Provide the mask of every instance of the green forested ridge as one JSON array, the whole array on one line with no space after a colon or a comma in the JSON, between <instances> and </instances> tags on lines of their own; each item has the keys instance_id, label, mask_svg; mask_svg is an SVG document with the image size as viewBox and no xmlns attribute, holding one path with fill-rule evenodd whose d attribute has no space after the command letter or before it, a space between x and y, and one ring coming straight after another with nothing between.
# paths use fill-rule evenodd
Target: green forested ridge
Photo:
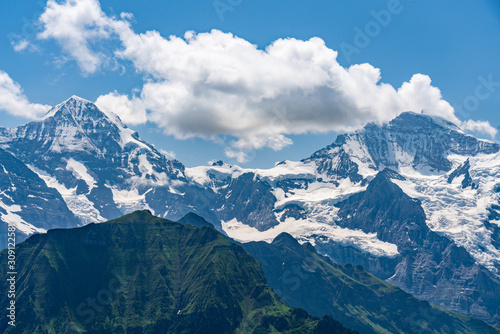
<instances>
[{"instance_id":1,"label":"green forested ridge","mask_svg":"<svg viewBox=\"0 0 500 334\"><path fill-rule=\"evenodd\" d=\"M493 327L480 320L448 311L416 298L396 287L374 276L360 266L334 264L329 258L322 256L308 243L301 245L289 234L283 232L270 244L263 242L255 242L244 244L244 248L258 260L263 268L269 284L289 305L304 308L313 315L320 316L327 314L337 319L345 325L362 333L467 333L500 333L499 329Z\"/></svg>"},{"instance_id":2,"label":"green forested ridge","mask_svg":"<svg viewBox=\"0 0 500 334\"><path fill-rule=\"evenodd\" d=\"M0 332L5 333L205 333L352 333L330 317L314 318L301 309L290 309L271 289L258 262L241 247L232 243L211 227L199 228L189 224L185 225L152 216L148 211L138 211L106 223L89 225L69 230L52 230L45 234L35 235L17 246L17 267L16 328L8 326L6 318L8 301L6 294L0 296L1 313ZM7 272L7 251L0 252L0 272L4 278ZM7 281L1 283L3 291L7 291Z\"/></svg>"}]
</instances>

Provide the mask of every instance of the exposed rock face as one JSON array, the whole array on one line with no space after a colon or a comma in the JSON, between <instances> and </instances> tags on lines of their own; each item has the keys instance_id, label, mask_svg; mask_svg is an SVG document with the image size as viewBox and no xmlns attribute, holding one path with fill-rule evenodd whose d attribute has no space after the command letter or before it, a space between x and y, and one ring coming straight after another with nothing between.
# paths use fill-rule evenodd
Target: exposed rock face
<instances>
[{"instance_id":1,"label":"exposed rock face","mask_svg":"<svg viewBox=\"0 0 500 334\"><path fill-rule=\"evenodd\" d=\"M451 173L448 178L448 183L451 183L456 179L461 176L463 176L463 178L461 182L463 190L464 188L470 187L474 189L475 189L479 186L472 180L472 178L470 174L470 159L469 160L468 158L464 164L460 166Z\"/></svg>"},{"instance_id":2,"label":"exposed rock face","mask_svg":"<svg viewBox=\"0 0 500 334\"><path fill-rule=\"evenodd\" d=\"M359 173L359 168L357 164L353 162L348 154L344 150L343 146L346 142L346 135L337 136L337 139L334 144L329 145L323 149L316 152L310 157L308 159L304 159L303 162L313 162L316 164L318 173L333 177L345 178L348 177L354 182L360 182L363 178Z\"/></svg>"},{"instance_id":3,"label":"exposed rock face","mask_svg":"<svg viewBox=\"0 0 500 334\"><path fill-rule=\"evenodd\" d=\"M245 173L236 179L231 181L229 186L220 190L218 195L218 218L227 221L235 218L239 221L243 221L247 224L260 230L266 230L278 224L274 212L275 196L273 195L271 186L266 182L261 181L254 173Z\"/></svg>"},{"instance_id":4,"label":"exposed rock face","mask_svg":"<svg viewBox=\"0 0 500 334\"><path fill-rule=\"evenodd\" d=\"M0 249L7 248L7 228L9 223L16 227L16 242L24 241L31 233L44 232L52 228L72 227L78 224L77 220L69 209L61 196L55 189L47 187L44 181L41 179L22 162L4 150L0 148L0 218L6 223L0 225L1 230ZM36 228L31 225L35 222Z\"/></svg>"}]
</instances>

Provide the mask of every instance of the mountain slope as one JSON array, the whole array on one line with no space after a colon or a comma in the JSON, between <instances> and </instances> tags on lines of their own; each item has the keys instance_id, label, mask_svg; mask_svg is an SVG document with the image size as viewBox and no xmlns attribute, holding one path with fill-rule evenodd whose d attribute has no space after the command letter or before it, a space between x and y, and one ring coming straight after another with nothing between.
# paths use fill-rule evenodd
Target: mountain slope
<instances>
[{"instance_id":1,"label":"mountain slope","mask_svg":"<svg viewBox=\"0 0 500 334\"><path fill-rule=\"evenodd\" d=\"M489 212L499 203L500 199L497 189L500 166L499 144L492 142L478 139L464 133L456 126L439 118L408 112L402 114L387 124L380 125L370 124L363 129L352 133L339 136L333 145L317 152L303 162L313 161L320 168L337 157L336 150L345 151L351 162L355 163L364 180L371 180L379 171L390 168L405 178L395 181L406 194L421 201L429 228L447 237L466 249L477 261L495 273L500 274L500 250L495 246L500 236L495 230L496 221L488 218ZM341 178L346 176L335 174ZM492 222L493 228L488 226Z\"/></svg>"},{"instance_id":2,"label":"mountain slope","mask_svg":"<svg viewBox=\"0 0 500 334\"><path fill-rule=\"evenodd\" d=\"M500 331L481 321L444 310L417 299L397 288L375 277L359 266L333 264L329 258L318 254L314 248L308 243L301 245L290 234L282 233L270 244L263 242L250 242L242 246L261 263L270 286L281 296L284 301L296 307L302 307L316 316L328 314L361 333L499 333Z\"/></svg>"},{"instance_id":3,"label":"mountain slope","mask_svg":"<svg viewBox=\"0 0 500 334\"><path fill-rule=\"evenodd\" d=\"M69 210L60 194L55 189L47 187L44 181L40 178L20 161L9 153L0 148L0 221L4 223L0 225L0 230L3 236L0 240L0 249L7 248L7 227L9 223L17 228L16 241L21 242L33 233L42 233L49 229L59 227L68 227L75 226L78 222L71 211Z\"/></svg>"},{"instance_id":4,"label":"mountain slope","mask_svg":"<svg viewBox=\"0 0 500 334\"><path fill-rule=\"evenodd\" d=\"M125 126L116 115L103 113L91 102L74 96L51 109L44 118L13 129L0 128L0 146L22 161L51 187L56 188L81 224L100 222L118 217L137 209L150 209L159 216L177 219L193 209L189 200L196 198L201 202L206 200L207 192L198 187L191 187L184 174L184 166L178 161L168 159L151 145L143 141L136 133ZM209 218L213 216L209 210L204 210L203 215Z\"/></svg>"},{"instance_id":5,"label":"mountain slope","mask_svg":"<svg viewBox=\"0 0 500 334\"><path fill-rule=\"evenodd\" d=\"M279 299L265 283L264 273L256 260L238 246L229 242L211 227L198 228L191 225L184 225L152 216L148 211L138 211L107 223L91 224L81 228L66 230L52 230L45 234L34 235L17 247L17 264L18 278L16 304L16 328L7 325L6 309L9 302L6 295L0 297L1 315L0 330L5 333L232 333L279 333L352 333L330 318L312 318L304 311L291 309ZM1 274L5 277L7 251L0 254ZM2 287L6 289L8 283L4 280Z\"/></svg>"}]
</instances>

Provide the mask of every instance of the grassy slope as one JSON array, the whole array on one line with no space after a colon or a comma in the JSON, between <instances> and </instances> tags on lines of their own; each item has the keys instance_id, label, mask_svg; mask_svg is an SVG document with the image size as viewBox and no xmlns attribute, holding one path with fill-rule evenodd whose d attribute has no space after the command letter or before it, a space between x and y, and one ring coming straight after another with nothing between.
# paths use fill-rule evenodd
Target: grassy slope
<instances>
[{"instance_id":1,"label":"grassy slope","mask_svg":"<svg viewBox=\"0 0 500 334\"><path fill-rule=\"evenodd\" d=\"M290 308L267 286L263 271L257 261L239 246L231 243L211 227L198 228L169 221L155 217L146 211L138 211L107 223L93 224L70 230L53 230L43 235L35 235L17 247L18 282L17 287L17 326L15 330L6 324L6 308L8 301L5 294L0 295L0 332L11 333L249 333L313 333L350 332L328 317L322 319L312 318L304 311ZM0 274L5 278L7 254L5 250L0 255ZM2 291L7 291L6 281L1 282Z\"/></svg>"}]
</instances>

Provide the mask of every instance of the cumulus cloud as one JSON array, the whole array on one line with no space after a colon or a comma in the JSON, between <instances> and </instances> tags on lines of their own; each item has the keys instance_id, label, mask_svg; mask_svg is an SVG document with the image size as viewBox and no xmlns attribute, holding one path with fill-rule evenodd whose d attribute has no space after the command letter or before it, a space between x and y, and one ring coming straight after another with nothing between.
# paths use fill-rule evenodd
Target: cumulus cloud
<instances>
[{"instance_id":1,"label":"cumulus cloud","mask_svg":"<svg viewBox=\"0 0 500 334\"><path fill-rule=\"evenodd\" d=\"M103 111L117 114L124 123L133 125L146 123L147 119L146 111L142 102L142 100L135 98L130 99L126 96L118 94L116 91L105 95L99 96L95 103Z\"/></svg>"},{"instance_id":2,"label":"cumulus cloud","mask_svg":"<svg viewBox=\"0 0 500 334\"><path fill-rule=\"evenodd\" d=\"M248 159L248 155L246 152L242 151L233 150L230 148L226 148L225 151L225 156L228 158L232 159L236 159L239 163L243 163L247 161Z\"/></svg>"},{"instance_id":3,"label":"cumulus cloud","mask_svg":"<svg viewBox=\"0 0 500 334\"><path fill-rule=\"evenodd\" d=\"M137 34L130 25L130 13L112 18L103 13L97 0L68 0L61 4L51 0L41 18L45 30L39 37L56 39L77 61L84 72L96 71L100 64L98 52L92 50L93 40L116 38L121 47L113 52L115 58L131 62L137 71L144 75L145 81L139 96L130 98L115 92L98 98L98 103L104 108L111 108L127 122L135 124L148 120L156 123L168 134L181 139L196 137L216 139L222 136L234 139L225 155L241 160L245 159L244 150L267 147L277 150L293 143L286 135L318 132L351 130L370 122L385 122L408 110L439 116L457 124L461 123L450 104L443 99L439 88L432 86L430 77L418 73L397 88L382 82L380 70L369 64L358 64L345 69L337 61L337 52L327 47L321 38L312 38L305 41L292 38L278 39L263 49L239 37L216 30L203 33L188 31L183 37L173 36L165 37L155 30ZM492 133L489 124L473 125L476 130ZM61 17L70 13L71 18Z\"/></svg>"},{"instance_id":4,"label":"cumulus cloud","mask_svg":"<svg viewBox=\"0 0 500 334\"><path fill-rule=\"evenodd\" d=\"M487 121L480 121L468 120L463 122L462 123L461 121L460 126L463 130L480 133L489 135L493 140L495 138L498 131L496 128L492 127L490 123Z\"/></svg>"},{"instance_id":5,"label":"cumulus cloud","mask_svg":"<svg viewBox=\"0 0 500 334\"><path fill-rule=\"evenodd\" d=\"M405 82L398 90L398 94L402 97L405 103L405 109L417 112L423 111L427 114L444 118L456 124L461 123L454 113L454 109L447 101L443 100L441 92L438 88L431 85L431 80L429 76L421 74L415 74L409 82Z\"/></svg>"},{"instance_id":6,"label":"cumulus cloud","mask_svg":"<svg viewBox=\"0 0 500 334\"><path fill-rule=\"evenodd\" d=\"M13 81L7 73L1 70L0 71L0 110L3 110L15 116L19 116L31 119L35 119L46 113L51 107L46 105L31 103L26 96L25 96L21 87L17 82Z\"/></svg>"},{"instance_id":7,"label":"cumulus cloud","mask_svg":"<svg viewBox=\"0 0 500 334\"><path fill-rule=\"evenodd\" d=\"M40 39L55 39L63 49L76 60L83 73L87 74L92 73L98 70L105 59L105 55L92 49L92 44L100 40L109 38L112 32L111 24L113 20L102 12L99 1L95 0L68 0L62 3L53 0L49 0L43 13L39 18L43 30L36 36Z\"/></svg>"}]
</instances>

